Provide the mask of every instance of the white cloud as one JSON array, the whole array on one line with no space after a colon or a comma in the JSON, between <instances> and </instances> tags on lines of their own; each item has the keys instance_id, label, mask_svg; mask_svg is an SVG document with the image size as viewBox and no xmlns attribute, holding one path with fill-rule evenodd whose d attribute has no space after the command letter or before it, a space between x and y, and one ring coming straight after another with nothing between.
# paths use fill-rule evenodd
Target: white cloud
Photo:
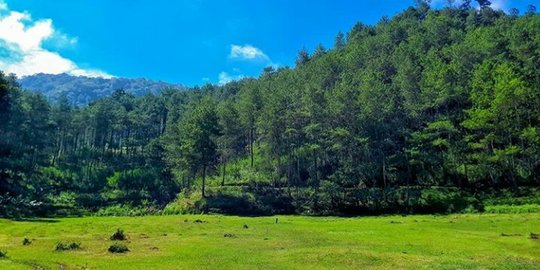
<instances>
[{"instance_id":1,"label":"white cloud","mask_svg":"<svg viewBox=\"0 0 540 270\"><path fill-rule=\"evenodd\" d=\"M247 44L243 46L239 45L233 45L235 44L231 45L231 50L229 56L231 59L250 60L261 60L270 61L270 58L261 50L260 49L253 46Z\"/></svg>"},{"instance_id":2,"label":"white cloud","mask_svg":"<svg viewBox=\"0 0 540 270\"><path fill-rule=\"evenodd\" d=\"M492 4L491 5L492 8L496 10L505 10L507 7L508 2L505 0L491 0Z\"/></svg>"},{"instance_id":3,"label":"white cloud","mask_svg":"<svg viewBox=\"0 0 540 270\"><path fill-rule=\"evenodd\" d=\"M78 42L78 38L76 37L71 37L56 30L53 34L47 41L50 41L47 43L52 43L52 45L56 48L67 48L74 47Z\"/></svg>"},{"instance_id":4,"label":"white cloud","mask_svg":"<svg viewBox=\"0 0 540 270\"><path fill-rule=\"evenodd\" d=\"M243 79L245 76L240 74L238 75L231 75L226 72L221 72L219 75L219 79L218 84L220 85L224 85L230 82Z\"/></svg>"},{"instance_id":5,"label":"white cloud","mask_svg":"<svg viewBox=\"0 0 540 270\"><path fill-rule=\"evenodd\" d=\"M230 47L229 59L239 60L246 61L250 61L257 65L261 65L270 66L276 69L281 65L273 62L268 55L258 48L248 44L243 45L238 45L232 44ZM246 78L246 76L242 74L241 69L237 68L232 68L232 74L228 73L224 71L219 74L218 81L218 85L223 85L233 81L240 80Z\"/></svg>"},{"instance_id":6,"label":"white cloud","mask_svg":"<svg viewBox=\"0 0 540 270\"><path fill-rule=\"evenodd\" d=\"M77 38L70 37L54 29L52 19L32 20L30 13L24 12L10 11L6 3L2 0L0 0L0 10L7 11L0 14L0 43L3 47L0 53L0 69L7 73L14 73L20 76L31 75L37 73L59 74L64 73L81 76L96 77L113 77L105 72L97 70L82 69L75 62L62 56L58 53L44 48L43 41L52 41L56 47L60 48L68 46L74 46L77 42Z\"/></svg>"}]
</instances>

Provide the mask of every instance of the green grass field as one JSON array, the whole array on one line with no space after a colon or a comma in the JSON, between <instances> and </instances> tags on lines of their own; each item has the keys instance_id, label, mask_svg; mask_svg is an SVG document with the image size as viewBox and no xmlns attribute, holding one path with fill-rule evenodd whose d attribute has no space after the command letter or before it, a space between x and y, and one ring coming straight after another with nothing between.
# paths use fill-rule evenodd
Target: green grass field
<instances>
[{"instance_id":1,"label":"green grass field","mask_svg":"<svg viewBox=\"0 0 540 270\"><path fill-rule=\"evenodd\" d=\"M0 250L7 251L7 257L0 260L0 269L367 269L540 269L540 240L530 239L530 233L540 233L540 214L486 214L480 215L359 217L355 218L307 217L286 216L272 217L184 216L114 217L96 217L18 221L0 220ZM124 254L110 254L107 250L112 243L108 237L121 227L130 238L125 242L131 251ZM76 251L53 251L58 241L72 241L81 243L83 249ZM25 246L21 243L25 237L32 239L32 243ZM233 237L223 237L229 233Z\"/></svg>"}]
</instances>

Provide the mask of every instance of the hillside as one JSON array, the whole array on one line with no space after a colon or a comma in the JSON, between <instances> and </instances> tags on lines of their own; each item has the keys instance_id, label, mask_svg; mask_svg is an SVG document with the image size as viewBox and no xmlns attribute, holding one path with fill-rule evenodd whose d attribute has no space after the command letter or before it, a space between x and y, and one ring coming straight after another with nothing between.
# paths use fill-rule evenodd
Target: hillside
<instances>
[{"instance_id":1,"label":"hillside","mask_svg":"<svg viewBox=\"0 0 540 270\"><path fill-rule=\"evenodd\" d=\"M164 91L152 96L136 96L120 91L79 108L73 108L66 101L53 104L33 92L21 90L7 78L0 77L0 107L0 190L0 216L71 214L101 212L117 214L150 213L215 213L241 215L301 214L310 215L419 214L487 211L499 197L505 200L499 204L522 205L526 209L537 209L540 178L540 75L540 16L536 14L512 15L486 7L431 9L425 4L409 8L391 18L384 18L375 25L356 24L347 34L337 34L333 48L299 52L295 68L265 69L261 77L182 91ZM83 79L60 75L83 96L89 95L83 89L95 89L82 83L100 82L113 91L115 80ZM46 82L37 84L47 92ZM124 90L143 88L132 85Z\"/></svg>"},{"instance_id":2,"label":"hillside","mask_svg":"<svg viewBox=\"0 0 540 270\"><path fill-rule=\"evenodd\" d=\"M159 81L153 81L140 78L136 79L120 78L113 78L109 79L101 78L94 78L79 76L74 76L66 74L53 75L49 74L35 74L37 75L27 76L20 79L19 82L24 89L43 93L48 99L55 100L64 93L66 93L70 101L77 105L84 105L96 100L111 95L116 89L123 89L127 92L137 96L141 96L150 93L156 93L165 88L176 88L183 89L182 85L171 84Z\"/></svg>"}]
</instances>

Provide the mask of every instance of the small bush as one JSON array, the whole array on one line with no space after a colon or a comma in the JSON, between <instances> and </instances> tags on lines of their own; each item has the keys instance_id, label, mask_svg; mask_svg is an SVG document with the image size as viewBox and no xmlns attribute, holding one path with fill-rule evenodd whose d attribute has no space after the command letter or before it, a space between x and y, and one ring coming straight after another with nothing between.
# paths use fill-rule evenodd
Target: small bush
<instances>
[{"instance_id":1,"label":"small bush","mask_svg":"<svg viewBox=\"0 0 540 270\"><path fill-rule=\"evenodd\" d=\"M510 237L519 236L523 236L520 234L511 234L501 233L501 236L504 237Z\"/></svg>"},{"instance_id":2,"label":"small bush","mask_svg":"<svg viewBox=\"0 0 540 270\"><path fill-rule=\"evenodd\" d=\"M244 224L243 227L245 229L249 229L249 226L246 224Z\"/></svg>"},{"instance_id":3,"label":"small bush","mask_svg":"<svg viewBox=\"0 0 540 270\"><path fill-rule=\"evenodd\" d=\"M112 236L111 234L110 240L115 241L123 241L127 240L127 237L122 229L117 229L117 230Z\"/></svg>"},{"instance_id":4,"label":"small bush","mask_svg":"<svg viewBox=\"0 0 540 270\"><path fill-rule=\"evenodd\" d=\"M134 207L129 205L112 205L107 207L101 208L94 214L97 216L118 216L116 217L125 216L144 216L155 215L162 214L160 210L153 206L142 207L142 206L138 207Z\"/></svg>"},{"instance_id":5,"label":"small bush","mask_svg":"<svg viewBox=\"0 0 540 270\"><path fill-rule=\"evenodd\" d=\"M225 233L224 236L226 238L234 238L237 237L233 234L229 233Z\"/></svg>"},{"instance_id":6,"label":"small bush","mask_svg":"<svg viewBox=\"0 0 540 270\"><path fill-rule=\"evenodd\" d=\"M22 242L23 245L26 246L31 244L32 242L30 239L26 238L24 238Z\"/></svg>"},{"instance_id":7,"label":"small bush","mask_svg":"<svg viewBox=\"0 0 540 270\"><path fill-rule=\"evenodd\" d=\"M74 250L78 250L81 248L81 244L76 242L64 243L65 242L60 242L56 244L55 250L58 251L65 251Z\"/></svg>"},{"instance_id":8,"label":"small bush","mask_svg":"<svg viewBox=\"0 0 540 270\"><path fill-rule=\"evenodd\" d=\"M536 240L540 239L540 234L530 233L529 238L535 240Z\"/></svg>"},{"instance_id":9,"label":"small bush","mask_svg":"<svg viewBox=\"0 0 540 270\"><path fill-rule=\"evenodd\" d=\"M125 244L121 243L115 243L109 247L108 250L111 253L125 253L129 252L129 250L127 246Z\"/></svg>"},{"instance_id":10,"label":"small bush","mask_svg":"<svg viewBox=\"0 0 540 270\"><path fill-rule=\"evenodd\" d=\"M7 256L7 252L3 250L0 250L0 259L8 257Z\"/></svg>"}]
</instances>

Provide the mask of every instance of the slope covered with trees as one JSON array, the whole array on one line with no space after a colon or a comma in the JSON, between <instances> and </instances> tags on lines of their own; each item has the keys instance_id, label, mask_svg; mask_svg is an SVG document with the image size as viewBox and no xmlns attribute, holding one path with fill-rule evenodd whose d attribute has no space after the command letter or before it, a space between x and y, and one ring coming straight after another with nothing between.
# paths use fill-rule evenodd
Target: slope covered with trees
<instances>
[{"instance_id":1,"label":"slope covered with trees","mask_svg":"<svg viewBox=\"0 0 540 270\"><path fill-rule=\"evenodd\" d=\"M320 46L312 53L301 51L295 68L265 69L259 79L247 79L222 86L208 85L186 91L169 90L137 97L123 90L82 107L72 106L65 97L51 104L40 94L20 90L14 77L0 76L1 103L0 215L14 215L26 210L36 214L50 214L83 209L107 211L116 207L165 208L165 212L211 211L245 214L296 213L317 214L346 214L394 212L442 212L481 209L486 196L498 196L497 190L508 189L515 194L534 192L540 183L540 17L531 10L522 16L493 10L485 2L479 10L468 5L434 10L423 2L391 18L383 18L374 26L357 23L347 35L337 34L334 49L327 50Z\"/></svg>"},{"instance_id":2,"label":"slope covered with trees","mask_svg":"<svg viewBox=\"0 0 540 270\"><path fill-rule=\"evenodd\" d=\"M50 100L57 101L62 95L66 95L69 100L72 104L81 106L86 105L98 99L110 96L116 89L122 89L131 94L138 96L142 96L149 93L155 94L165 88L170 88L185 89L180 85L170 84L158 81L152 81L144 79L110 78L94 78L64 74L53 75L49 74L34 74L36 75L26 76L18 80L20 86L24 89L42 93L46 97Z\"/></svg>"}]
</instances>

